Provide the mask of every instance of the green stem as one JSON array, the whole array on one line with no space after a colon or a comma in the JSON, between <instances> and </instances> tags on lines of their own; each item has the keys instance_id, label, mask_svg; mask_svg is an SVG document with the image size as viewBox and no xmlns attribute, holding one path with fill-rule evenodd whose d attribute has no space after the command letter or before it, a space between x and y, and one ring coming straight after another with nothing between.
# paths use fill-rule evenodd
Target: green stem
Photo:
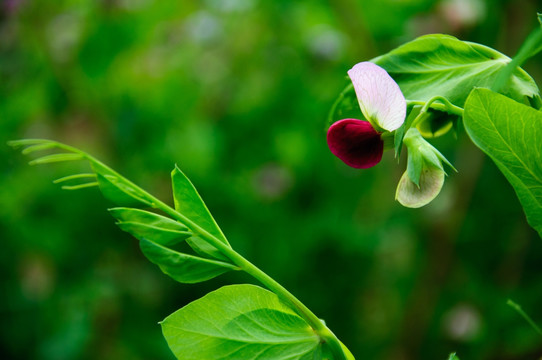
<instances>
[{"instance_id":1,"label":"green stem","mask_svg":"<svg viewBox=\"0 0 542 360\"><path fill-rule=\"evenodd\" d=\"M318 317L299 300L285 288L268 275L232 249L228 248L224 249L226 254L234 263L260 282L284 300L285 300L295 307L300 315L306 320L323 342L328 344L333 354L335 359L342 359L346 360L346 357L337 338L324 324Z\"/></svg>"},{"instance_id":2,"label":"green stem","mask_svg":"<svg viewBox=\"0 0 542 360\"><path fill-rule=\"evenodd\" d=\"M432 108L440 111L444 111L450 114L461 116L463 116L463 108L457 106L453 104L446 98L442 96L437 95L430 99L426 102L421 101L407 100L407 105L421 105L423 106L420 113L424 113L430 108ZM443 104L434 103L437 101L441 101Z\"/></svg>"},{"instance_id":3,"label":"green stem","mask_svg":"<svg viewBox=\"0 0 542 360\"><path fill-rule=\"evenodd\" d=\"M437 95L430 99L422 108L421 112L426 112L430 106L432 106L437 109L438 104L434 104L435 101L441 101L443 104L446 112L457 115L462 116L463 114L463 109L459 107L454 105L446 98L442 96Z\"/></svg>"},{"instance_id":4,"label":"green stem","mask_svg":"<svg viewBox=\"0 0 542 360\"><path fill-rule=\"evenodd\" d=\"M333 355L335 360L347 360L339 340L333 333L318 317L290 292L268 275L231 248L228 244L221 241L207 231L191 220L160 200L148 193L132 182L90 155L68 145L57 143L58 147L84 156L88 161L93 162L108 169L116 176L122 179L133 188L146 194L153 207L161 210L173 218L183 223L193 231L197 233L226 256L237 266L256 279L274 293L294 307L298 312L308 323L319 337L323 343L327 343Z\"/></svg>"},{"instance_id":5,"label":"green stem","mask_svg":"<svg viewBox=\"0 0 542 360\"><path fill-rule=\"evenodd\" d=\"M534 56L542 50L542 27L537 27L527 38L524 42L516 55L499 73L491 89L493 92L500 92L510 79L514 71L517 71L518 69L525 61Z\"/></svg>"},{"instance_id":6,"label":"green stem","mask_svg":"<svg viewBox=\"0 0 542 360\"><path fill-rule=\"evenodd\" d=\"M510 299L508 299L507 304L516 310L533 328L538 334L542 335L542 330L538 326L523 310L520 305L514 302Z\"/></svg>"},{"instance_id":7,"label":"green stem","mask_svg":"<svg viewBox=\"0 0 542 360\"><path fill-rule=\"evenodd\" d=\"M418 115L413 121L410 127L416 127L421 120L423 119L423 115L427 112L429 108L435 109L440 111L444 111L451 114L463 117L464 109L453 104L446 98L442 96L435 96L426 102L420 101L407 101L407 106L419 105L423 105L423 106ZM442 102L442 104L436 103L435 104L436 100Z\"/></svg>"},{"instance_id":8,"label":"green stem","mask_svg":"<svg viewBox=\"0 0 542 360\"><path fill-rule=\"evenodd\" d=\"M161 201L153 197L158 208L186 225L201 236L225 255L237 266L253 277L284 300L291 304L298 312L309 324L322 341L328 344L336 360L347 360L338 338L324 324L318 317L299 300L285 288L264 272L231 248L225 243L221 241L178 212Z\"/></svg>"}]
</instances>

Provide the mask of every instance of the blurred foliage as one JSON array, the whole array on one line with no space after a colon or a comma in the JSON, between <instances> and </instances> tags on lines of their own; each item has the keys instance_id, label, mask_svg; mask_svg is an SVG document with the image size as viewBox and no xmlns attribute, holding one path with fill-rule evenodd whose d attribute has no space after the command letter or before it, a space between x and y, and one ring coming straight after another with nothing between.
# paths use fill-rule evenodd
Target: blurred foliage
<instances>
[{"instance_id":1,"label":"blurred foliage","mask_svg":"<svg viewBox=\"0 0 542 360\"><path fill-rule=\"evenodd\" d=\"M406 165L397 166L390 151L379 166L361 172L348 168L330 154L325 141L325 117L336 95L346 85L346 72L354 63L372 58L424 33L446 33L490 46L512 56L536 23L537 0L402 0L272 1L250 0L165 1L147 0L3 0L0 29L0 141L30 137L55 139L87 150L154 194L171 203L169 173L176 162L194 182L234 248L286 286L320 316L359 359L442 359L455 350L461 359L532 359L542 356L541 338L505 302L512 297L539 325L542 321L540 278L541 241L527 223L512 189L497 168L460 133L433 140L460 172L449 177L440 196L430 206L417 210L405 209L393 200L396 184ZM173 359L156 323L183 305L224 284L251 281L242 275L226 275L204 284L182 286L165 276L140 253L136 242L117 228L105 208L112 206L94 190L63 192L50 181L67 173L67 165L28 167L25 158L5 146L0 146L0 239L1 295L0 357L4 359ZM541 85L542 78L540 55L524 66Z\"/></svg>"}]
</instances>

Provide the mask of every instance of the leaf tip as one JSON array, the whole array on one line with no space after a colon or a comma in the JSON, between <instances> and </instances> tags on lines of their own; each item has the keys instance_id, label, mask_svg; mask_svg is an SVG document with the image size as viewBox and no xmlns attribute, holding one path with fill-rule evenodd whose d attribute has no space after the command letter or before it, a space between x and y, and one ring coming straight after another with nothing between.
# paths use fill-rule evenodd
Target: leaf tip
<instances>
[{"instance_id":1,"label":"leaf tip","mask_svg":"<svg viewBox=\"0 0 542 360\"><path fill-rule=\"evenodd\" d=\"M172 176L179 172L181 172L180 168L178 166L176 162L174 165L173 171L172 169L171 174Z\"/></svg>"}]
</instances>

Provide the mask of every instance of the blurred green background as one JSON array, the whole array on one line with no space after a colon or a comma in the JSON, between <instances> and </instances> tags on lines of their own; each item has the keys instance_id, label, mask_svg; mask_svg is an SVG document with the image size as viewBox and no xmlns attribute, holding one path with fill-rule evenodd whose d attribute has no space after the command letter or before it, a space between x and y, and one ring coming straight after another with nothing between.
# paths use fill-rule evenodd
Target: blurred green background
<instances>
[{"instance_id":1,"label":"blurred green background","mask_svg":"<svg viewBox=\"0 0 542 360\"><path fill-rule=\"evenodd\" d=\"M172 1L142 0L60 1L2 0L0 32L0 222L1 312L0 359L172 359L157 322L187 303L224 284L252 281L247 276L227 274L204 284L182 285L174 282L143 257L135 240L117 228L105 209L111 206L95 188L68 193L50 182L77 169L78 163L29 167L26 158L5 145L8 139L49 137L85 149L166 202L172 203L169 174L175 162L189 175L235 249L287 287L321 317L359 359L444 359L454 350L463 359L538 359L542 354L542 338L505 303L509 297L517 302L541 325L542 321L542 242L528 225L513 191L496 167L461 133L433 140L460 172L449 175L441 195L429 206L417 210L405 209L393 200L396 184L406 165L397 166L390 152L376 168L360 171L348 168L330 154L325 141L325 119L332 102L346 84L346 71L355 63L372 58L425 33L445 33L491 46L511 56L537 23L535 13L542 10L538 1L398 0L279 1L245 0ZM542 85L542 63L540 55L524 67Z\"/></svg>"}]
</instances>

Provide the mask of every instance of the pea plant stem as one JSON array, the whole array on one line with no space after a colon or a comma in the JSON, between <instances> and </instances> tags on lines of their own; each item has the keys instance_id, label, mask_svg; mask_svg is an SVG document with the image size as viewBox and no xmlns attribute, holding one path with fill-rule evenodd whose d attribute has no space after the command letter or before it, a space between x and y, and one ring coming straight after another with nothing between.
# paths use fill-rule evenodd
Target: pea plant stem
<instances>
[{"instance_id":1,"label":"pea plant stem","mask_svg":"<svg viewBox=\"0 0 542 360\"><path fill-rule=\"evenodd\" d=\"M441 96L435 96L426 102L422 101L415 101L411 100L407 101L407 105L419 105L423 106L420 112L420 115L428 111L429 108L447 112L447 113L459 116L463 116L463 108L457 106L453 104L447 99ZM442 102L442 104L436 103L436 101Z\"/></svg>"},{"instance_id":2,"label":"pea plant stem","mask_svg":"<svg viewBox=\"0 0 542 360\"><path fill-rule=\"evenodd\" d=\"M231 260L233 264L237 266L265 286L290 305L297 310L298 314L304 318L321 340L321 342L327 344L335 360L348 360L338 339L328 327L309 309L299 300L285 288L272 278L238 253L232 249L229 245L221 241L194 222L165 203L153 196L100 161L88 154L76 148L60 143L56 143L57 147L81 155L89 161L104 167L135 189L145 194L152 207L160 210L177 220L181 222L203 238Z\"/></svg>"},{"instance_id":3,"label":"pea plant stem","mask_svg":"<svg viewBox=\"0 0 542 360\"><path fill-rule=\"evenodd\" d=\"M521 306L510 299L508 299L507 304L517 311L528 323L538 334L542 335L542 331L540 328L523 310Z\"/></svg>"},{"instance_id":4,"label":"pea plant stem","mask_svg":"<svg viewBox=\"0 0 542 360\"><path fill-rule=\"evenodd\" d=\"M407 104L410 106L418 105L422 107L419 113L415 119L411 122L410 128L415 128L418 124L424 120L425 116L424 116L430 108L432 108L440 111L444 111L450 114L456 115L462 117L464 112L463 108L457 106L452 104L448 99L442 96L434 96L426 102L420 101L407 101ZM436 103L438 100L443 104Z\"/></svg>"},{"instance_id":5,"label":"pea plant stem","mask_svg":"<svg viewBox=\"0 0 542 360\"><path fill-rule=\"evenodd\" d=\"M223 242L218 239L166 204L157 199L154 199L158 208L183 223L201 236L225 255L236 265L245 272L253 277L277 295L296 309L299 314L306 320L323 342L327 343L336 360L346 360L346 356L343 351L340 343L338 339L324 323L309 309L299 300L285 288L272 278Z\"/></svg>"}]
</instances>

